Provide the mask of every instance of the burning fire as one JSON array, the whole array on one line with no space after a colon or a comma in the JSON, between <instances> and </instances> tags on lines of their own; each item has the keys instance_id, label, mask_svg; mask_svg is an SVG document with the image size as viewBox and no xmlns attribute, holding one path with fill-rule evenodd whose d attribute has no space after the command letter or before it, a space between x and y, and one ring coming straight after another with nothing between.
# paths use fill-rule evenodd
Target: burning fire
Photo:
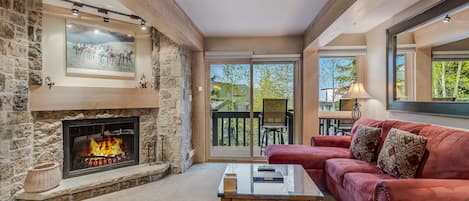
<instances>
[{"instance_id":1,"label":"burning fire","mask_svg":"<svg viewBox=\"0 0 469 201\"><path fill-rule=\"evenodd\" d=\"M108 165L121 162L130 159L128 155L123 150L125 146L122 138L115 137L111 137L108 135L102 142L98 142L93 138L91 138L89 144L83 144L81 151L81 162L82 166L86 168L91 167L95 167L99 166Z\"/></svg>"},{"instance_id":2,"label":"burning fire","mask_svg":"<svg viewBox=\"0 0 469 201\"><path fill-rule=\"evenodd\" d=\"M121 148L121 147L123 140L120 138L113 137L107 136L107 140L103 140L102 142L96 142L92 137L90 143L88 156L99 156L114 157L120 155L124 153Z\"/></svg>"}]
</instances>

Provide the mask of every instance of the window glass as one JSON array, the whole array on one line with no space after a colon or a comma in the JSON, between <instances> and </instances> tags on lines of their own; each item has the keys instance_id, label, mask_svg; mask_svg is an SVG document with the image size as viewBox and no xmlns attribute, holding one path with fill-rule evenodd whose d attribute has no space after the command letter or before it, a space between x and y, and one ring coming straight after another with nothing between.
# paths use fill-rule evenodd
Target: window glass
<instances>
[{"instance_id":1,"label":"window glass","mask_svg":"<svg viewBox=\"0 0 469 201\"><path fill-rule=\"evenodd\" d=\"M340 100L347 92L351 84L355 82L356 78L356 63L357 59L353 56L348 56L344 57L320 57L319 82L319 90L320 111L336 111L340 110L339 105Z\"/></svg>"},{"instance_id":2,"label":"window glass","mask_svg":"<svg viewBox=\"0 0 469 201\"><path fill-rule=\"evenodd\" d=\"M434 101L448 101L469 102L469 60L438 60L432 62L432 97Z\"/></svg>"}]
</instances>

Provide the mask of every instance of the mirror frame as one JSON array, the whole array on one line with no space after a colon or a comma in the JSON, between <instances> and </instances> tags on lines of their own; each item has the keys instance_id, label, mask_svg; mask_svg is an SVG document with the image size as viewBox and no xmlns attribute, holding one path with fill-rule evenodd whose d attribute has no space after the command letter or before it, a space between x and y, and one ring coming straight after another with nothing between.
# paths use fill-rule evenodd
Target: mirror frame
<instances>
[{"instance_id":1,"label":"mirror frame","mask_svg":"<svg viewBox=\"0 0 469 201\"><path fill-rule=\"evenodd\" d=\"M406 19L392 26L386 30L387 37L386 40L386 48L387 54L386 58L387 66L387 110L394 111L401 111L419 113L425 113L446 116L454 116L458 117L469 118L469 103L459 102L429 102L407 101L396 101L396 83L395 76L397 48L397 35L405 31L439 17L445 16L449 12L467 4L469 5L469 0L444 0L422 13L408 19Z\"/></svg>"}]
</instances>

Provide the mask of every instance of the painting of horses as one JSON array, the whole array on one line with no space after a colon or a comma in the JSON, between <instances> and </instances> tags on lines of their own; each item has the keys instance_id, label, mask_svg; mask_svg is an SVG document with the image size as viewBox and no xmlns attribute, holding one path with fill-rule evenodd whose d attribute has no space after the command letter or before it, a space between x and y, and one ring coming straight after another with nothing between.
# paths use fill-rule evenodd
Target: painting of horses
<instances>
[{"instance_id":1,"label":"painting of horses","mask_svg":"<svg viewBox=\"0 0 469 201\"><path fill-rule=\"evenodd\" d=\"M94 25L90 25L70 20L66 22L66 58L67 74L80 76L84 75L99 76L114 78L135 78L135 37L130 33L126 33Z\"/></svg>"}]
</instances>

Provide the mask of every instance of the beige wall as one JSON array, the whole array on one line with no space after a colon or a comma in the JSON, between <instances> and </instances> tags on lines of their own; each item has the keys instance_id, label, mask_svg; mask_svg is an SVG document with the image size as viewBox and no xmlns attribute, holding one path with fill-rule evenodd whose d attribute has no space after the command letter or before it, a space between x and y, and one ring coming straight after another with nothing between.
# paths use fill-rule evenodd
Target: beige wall
<instances>
[{"instance_id":1,"label":"beige wall","mask_svg":"<svg viewBox=\"0 0 469 201\"><path fill-rule=\"evenodd\" d=\"M206 38L204 47L205 51L252 51L256 54L301 54L303 50L303 36L285 36L283 37L216 37Z\"/></svg>"},{"instance_id":2,"label":"beige wall","mask_svg":"<svg viewBox=\"0 0 469 201\"><path fill-rule=\"evenodd\" d=\"M374 98L366 102L367 107L366 116L370 118L381 119L398 119L411 121L422 122L452 127L469 129L469 119L445 117L421 114L402 112L392 112L386 110L386 29L396 23L410 16L412 16L431 6L435 1L428 0L430 1L423 1L404 11L391 19L369 31L367 34L367 39L368 73L367 72L368 81L367 86L369 94Z\"/></svg>"},{"instance_id":3,"label":"beige wall","mask_svg":"<svg viewBox=\"0 0 469 201\"><path fill-rule=\"evenodd\" d=\"M303 140L303 144L308 145L310 144L312 136L319 135L319 118L318 120L319 102L318 98L319 92L319 79L310 79L319 77L319 54L317 50L313 49L306 49L303 54L302 79L302 96L301 94L302 102L302 119L301 117L303 123L302 128Z\"/></svg>"},{"instance_id":4,"label":"beige wall","mask_svg":"<svg viewBox=\"0 0 469 201\"><path fill-rule=\"evenodd\" d=\"M142 74L145 74L147 78L150 78L152 74L151 69L151 40L149 34L138 36L136 38L136 77L130 80L97 78L70 76L66 75L65 46L66 37L65 36L65 18L54 15L54 16L45 14L43 18L43 66L43 70L44 76L50 76L55 83L56 86L68 86L91 87L129 88L133 88L137 86L137 80L139 80ZM131 27L136 25L127 24Z\"/></svg>"},{"instance_id":5,"label":"beige wall","mask_svg":"<svg viewBox=\"0 0 469 201\"><path fill-rule=\"evenodd\" d=\"M195 150L194 162L196 163L203 162L207 160L208 147L207 144L206 135L209 135L211 131L210 126L209 118L210 114L207 113L208 105L208 84L208 80L205 64L204 56L203 52L192 52L192 93L192 104L193 108L192 113L192 143Z\"/></svg>"},{"instance_id":6,"label":"beige wall","mask_svg":"<svg viewBox=\"0 0 469 201\"><path fill-rule=\"evenodd\" d=\"M327 44L327 46L366 46L366 35L364 34L342 34Z\"/></svg>"}]
</instances>

